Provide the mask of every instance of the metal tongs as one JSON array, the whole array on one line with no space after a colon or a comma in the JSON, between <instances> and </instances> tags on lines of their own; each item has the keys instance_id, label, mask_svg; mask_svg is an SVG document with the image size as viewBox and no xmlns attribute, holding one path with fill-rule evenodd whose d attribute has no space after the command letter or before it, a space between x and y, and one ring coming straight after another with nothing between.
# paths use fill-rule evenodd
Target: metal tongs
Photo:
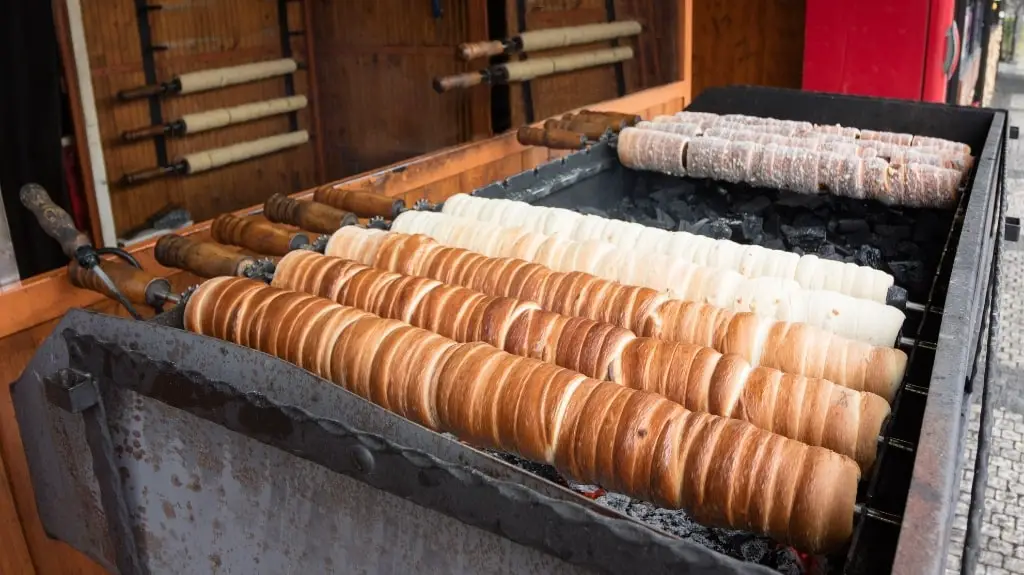
<instances>
[{"instance_id":1,"label":"metal tongs","mask_svg":"<svg viewBox=\"0 0 1024 575\"><path fill-rule=\"evenodd\" d=\"M140 292L135 299L147 302L159 311L163 302L177 303L180 299L177 294L170 293L170 283L165 279L152 277L142 271L139 261L121 248L95 248L87 236L76 228L73 219L64 209L54 203L45 189L38 184L28 183L20 189L20 199L23 205L34 214L42 229L51 237L59 242L64 253L73 262L69 266L69 277L74 285L109 295L121 304L134 319L143 319L129 299L108 272L102 268L100 256L110 254L122 259L127 265L111 262L107 263L117 266L117 277L123 278L122 285L127 285Z\"/></svg>"}]
</instances>

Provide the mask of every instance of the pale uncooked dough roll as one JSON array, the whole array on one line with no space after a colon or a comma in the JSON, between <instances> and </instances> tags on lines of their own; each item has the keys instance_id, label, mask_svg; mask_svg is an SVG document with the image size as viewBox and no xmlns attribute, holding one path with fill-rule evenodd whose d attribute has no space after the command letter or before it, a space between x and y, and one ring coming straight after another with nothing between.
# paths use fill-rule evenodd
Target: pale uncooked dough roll
<instances>
[{"instance_id":1,"label":"pale uncooked dough roll","mask_svg":"<svg viewBox=\"0 0 1024 575\"><path fill-rule=\"evenodd\" d=\"M214 149L197 152L186 155L180 159L187 164L187 174L193 174L276 152L308 142L309 136L306 130L295 131Z\"/></svg>"},{"instance_id":2,"label":"pale uncooked dough roll","mask_svg":"<svg viewBox=\"0 0 1024 575\"><path fill-rule=\"evenodd\" d=\"M816 265L819 260L816 256L800 256L780 250L763 250L754 246L743 246L727 240L717 240L684 232L668 232L670 239L655 232L656 241L650 237L649 228L638 224L585 215L576 220L576 226L565 236L577 241L600 240L615 244L619 248L632 250L636 258L653 253L662 253L692 264L735 270L749 277L778 277L795 280L805 289L820 289L829 274L830 265ZM444 204L443 213L458 212L463 217L506 227L518 225L536 232L529 224L544 221L550 208L505 200L494 200L461 194L453 196ZM855 266L856 270L849 273L866 279L849 282L852 287L843 289L840 293L885 304L889 287L893 285L893 276L865 266ZM798 278L796 262L808 262ZM512 223L519 217L523 218L523 224ZM513 212L519 215L511 219L507 214ZM496 208L484 209L491 202ZM638 246L643 246L646 251L640 252Z\"/></svg>"},{"instance_id":3,"label":"pale uncooked dough roll","mask_svg":"<svg viewBox=\"0 0 1024 575\"><path fill-rule=\"evenodd\" d=\"M185 133L193 134L235 124L303 109L307 106L307 98L301 95L268 100L191 114L182 115L181 121L185 126Z\"/></svg>"},{"instance_id":4,"label":"pale uncooked dough roll","mask_svg":"<svg viewBox=\"0 0 1024 575\"><path fill-rule=\"evenodd\" d=\"M524 52L537 52L576 45L596 43L622 37L636 36L642 32L642 25L636 21L620 21L585 25L545 29L522 32L519 36Z\"/></svg>"},{"instance_id":5,"label":"pale uncooked dough roll","mask_svg":"<svg viewBox=\"0 0 1024 575\"><path fill-rule=\"evenodd\" d=\"M631 47L617 47L613 48L574 53L559 56L534 58L526 60L509 62L503 65L507 71L508 81L513 82L527 81L538 77L552 75L587 68L610 64L632 59L633 51Z\"/></svg>"},{"instance_id":6,"label":"pale uncooked dough roll","mask_svg":"<svg viewBox=\"0 0 1024 575\"><path fill-rule=\"evenodd\" d=\"M298 68L296 61L289 58L281 59L187 73L179 75L177 79L181 87L179 93L186 94L224 87L294 73Z\"/></svg>"}]
</instances>

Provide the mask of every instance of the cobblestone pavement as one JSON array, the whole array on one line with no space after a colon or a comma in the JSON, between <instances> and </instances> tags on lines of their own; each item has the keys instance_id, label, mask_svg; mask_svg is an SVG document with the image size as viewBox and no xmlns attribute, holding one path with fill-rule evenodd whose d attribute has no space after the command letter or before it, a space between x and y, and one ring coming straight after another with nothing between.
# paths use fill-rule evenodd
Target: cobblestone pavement
<instances>
[{"instance_id":1,"label":"cobblestone pavement","mask_svg":"<svg viewBox=\"0 0 1024 575\"><path fill-rule=\"evenodd\" d=\"M976 575L1024 574L1024 241L1005 245L1002 259L1000 337L996 351L997 367L991 395L994 401L992 436L984 518L981 530L981 550ZM947 562L947 575L959 574L979 427L980 405L974 404L969 425L959 498ZM1010 109L1012 125L1024 125L1024 62L1017 64L1000 63L994 107ZM1020 217L1024 212L1024 146L1018 139L1010 143L1007 162L1008 215Z\"/></svg>"}]
</instances>

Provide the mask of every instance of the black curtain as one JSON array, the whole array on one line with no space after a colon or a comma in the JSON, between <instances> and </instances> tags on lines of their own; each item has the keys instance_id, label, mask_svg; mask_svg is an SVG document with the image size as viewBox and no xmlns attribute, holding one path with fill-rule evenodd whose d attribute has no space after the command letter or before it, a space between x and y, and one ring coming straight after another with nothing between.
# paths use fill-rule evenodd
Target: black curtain
<instances>
[{"instance_id":1,"label":"black curtain","mask_svg":"<svg viewBox=\"0 0 1024 575\"><path fill-rule=\"evenodd\" d=\"M54 27L53 10L50 0L0 0L0 91L0 187L17 260L20 277L26 278L68 263L56 242L43 233L32 214L21 205L17 195L24 184L34 182L44 186L57 204L70 211L70 204L63 171L61 146L63 103L59 54Z\"/></svg>"}]
</instances>

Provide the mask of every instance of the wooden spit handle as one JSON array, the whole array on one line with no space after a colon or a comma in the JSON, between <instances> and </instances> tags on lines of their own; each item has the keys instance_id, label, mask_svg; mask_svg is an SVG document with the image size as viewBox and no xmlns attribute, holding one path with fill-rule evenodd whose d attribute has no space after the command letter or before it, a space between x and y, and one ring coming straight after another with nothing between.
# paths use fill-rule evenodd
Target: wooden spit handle
<instances>
[{"instance_id":1,"label":"wooden spit handle","mask_svg":"<svg viewBox=\"0 0 1024 575\"><path fill-rule=\"evenodd\" d=\"M173 129L172 123L165 123L126 131L122 132L122 139L127 142L137 141L138 140L160 136L171 133Z\"/></svg>"},{"instance_id":2,"label":"wooden spit handle","mask_svg":"<svg viewBox=\"0 0 1024 575\"><path fill-rule=\"evenodd\" d=\"M82 247L91 245L89 238L76 228L74 221L66 211L52 201L46 190L38 184L30 183L23 186L20 191L20 199L22 203L35 217L45 233L60 243L63 252L68 258L75 259L77 250Z\"/></svg>"},{"instance_id":3,"label":"wooden spit handle","mask_svg":"<svg viewBox=\"0 0 1024 575\"><path fill-rule=\"evenodd\" d=\"M569 113L562 116L562 121L569 122L580 122L601 125L615 133L617 133L629 125L625 119L611 116L597 115L582 112L578 114Z\"/></svg>"},{"instance_id":4,"label":"wooden spit handle","mask_svg":"<svg viewBox=\"0 0 1024 575\"><path fill-rule=\"evenodd\" d=\"M136 304L147 305L160 305L164 300L164 296L171 293L171 285L167 279L156 277L144 271L118 260L101 260L100 266L128 301ZM77 260L72 259L68 266L68 272L69 280L74 286L100 293L112 299L116 299L115 295L92 270L83 268L78 264Z\"/></svg>"},{"instance_id":5,"label":"wooden spit handle","mask_svg":"<svg viewBox=\"0 0 1024 575\"><path fill-rule=\"evenodd\" d=\"M132 185L152 180L182 172L186 169L185 165L178 163L170 165L156 167L125 174L122 181L126 185Z\"/></svg>"},{"instance_id":6,"label":"wooden spit handle","mask_svg":"<svg viewBox=\"0 0 1024 575\"><path fill-rule=\"evenodd\" d=\"M482 72L468 72L466 73L440 77L436 77L433 82L433 87L438 93L442 93L456 89L473 87L482 84L485 76Z\"/></svg>"},{"instance_id":7,"label":"wooden spit handle","mask_svg":"<svg viewBox=\"0 0 1024 575\"><path fill-rule=\"evenodd\" d=\"M479 42L463 43L458 46L456 53L463 61L470 61L475 59L495 56L503 54L505 50L505 44L501 41L498 40L494 41L483 41Z\"/></svg>"},{"instance_id":8,"label":"wooden spit handle","mask_svg":"<svg viewBox=\"0 0 1024 575\"><path fill-rule=\"evenodd\" d=\"M581 116L606 117L624 120L628 126L634 126L642 120L641 115L609 111L599 111L584 109L578 114Z\"/></svg>"},{"instance_id":9,"label":"wooden spit handle","mask_svg":"<svg viewBox=\"0 0 1024 575\"><path fill-rule=\"evenodd\" d=\"M568 122L554 119L549 119L544 124L544 130L564 130L577 133L582 134L589 140L599 140L608 131L608 127L602 124L596 124L587 122L575 121Z\"/></svg>"},{"instance_id":10,"label":"wooden spit handle","mask_svg":"<svg viewBox=\"0 0 1024 575\"><path fill-rule=\"evenodd\" d=\"M366 218L377 216L390 220L397 216L399 212L406 207L403 200L390 197L379 193L348 189L336 188L331 185L327 185L317 189L314 193L313 200L355 214L359 217Z\"/></svg>"},{"instance_id":11,"label":"wooden spit handle","mask_svg":"<svg viewBox=\"0 0 1024 575\"><path fill-rule=\"evenodd\" d=\"M126 101L162 95L169 91L169 85L161 83L160 84L146 85L119 91L117 95L120 100Z\"/></svg>"},{"instance_id":12,"label":"wooden spit handle","mask_svg":"<svg viewBox=\"0 0 1024 575\"><path fill-rule=\"evenodd\" d=\"M244 247L262 254L281 256L294 249L310 243L309 237L304 233L291 233L270 223L248 218L239 217L232 214L222 214L213 221L211 228L212 236L217 242Z\"/></svg>"},{"instance_id":13,"label":"wooden spit handle","mask_svg":"<svg viewBox=\"0 0 1024 575\"><path fill-rule=\"evenodd\" d=\"M264 216L272 222L293 225L314 232L322 234L330 234L345 226L358 224L358 217L353 213L336 208L330 205L314 201L299 201L278 193L271 196L266 200L264 207Z\"/></svg>"},{"instance_id":14,"label":"wooden spit handle","mask_svg":"<svg viewBox=\"0 0 1024 575\"><path fill-rule=\"evenodd\" d=\"M168 234L159 238L154 251L156 260L163 266L186 270L199 276L208 278L222 276L244 276L244 271L256 261L255 257L230 250L218 243L197 241L174 234Z\"/></svg>"},{"instance_id":15,"label":"wooden spit handle","mask_svg":"<svg viewBox=\"0 0 1024 575\"><path fill-rule=\"evenodd\" d=\"M554 149L577 150L586 147L586 137L581 134L561 129L546 129L524 126L517 131L517 139L520 144L527 146L539 146Z\"/></svg>"}]
</instances>

